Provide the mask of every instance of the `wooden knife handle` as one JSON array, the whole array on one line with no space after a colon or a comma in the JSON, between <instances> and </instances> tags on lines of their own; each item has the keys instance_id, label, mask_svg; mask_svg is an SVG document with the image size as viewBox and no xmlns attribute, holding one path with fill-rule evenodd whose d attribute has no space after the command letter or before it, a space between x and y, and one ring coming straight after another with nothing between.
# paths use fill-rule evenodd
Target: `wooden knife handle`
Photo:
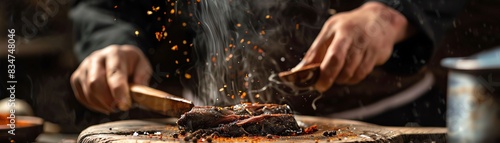
<instances>
[{"instance_id":1,"label":"wooden knife handle","mask_svg":"<svg viewBox=\"0 0 500 143\"><path fill-rule=\"evenodd\" d=\"M184 113L190 110L194 106L191 101L173 95L153 88L147 86L141 85L132 84L130 87L131 97L133 102L149 110L165 115L175 117L180 117Z\"/></svg>"}]
</instances>

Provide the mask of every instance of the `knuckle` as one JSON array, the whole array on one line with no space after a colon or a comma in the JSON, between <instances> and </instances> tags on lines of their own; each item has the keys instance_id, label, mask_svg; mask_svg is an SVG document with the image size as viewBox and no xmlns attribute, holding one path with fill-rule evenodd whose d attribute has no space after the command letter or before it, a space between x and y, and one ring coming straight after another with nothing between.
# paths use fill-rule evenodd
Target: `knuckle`
<instances>
[{"instance_id":1,"label":"knuckle","mask_svg":"<svg viewBox=\"0 0 500 143\"><path fill-rule=\"evenodd\" d=\"M331 66L335 66L340 64L338 63L341 63L344 59L344 57L340 54L333 54L331 57L331 61L334 65Z\"/></svg>"},{"instance_id":2,"label":"knuckle","mask_svg":"<svg viewBox=\"0 0 500 143\"><path fill-rule=\"evenodd\" d=\"M338 27L338 29L349 31L355 31L353 30L355 26L355 25L349 22L342 22L337 25Z\"/></svg>"},{"instance_id":3,"label":"knuckle","mask_svg":"<svg viewBox=\"0 0 500 143\"><path fill-rule=\"evenodd\" d=\"M344 71L342 75L343 78L349 79L353 77L354 75L354 73L352 69L344 69Z\"/></svg>"},{"instance_id":4,"label":"knuckle","mask_svg":"<svg viewBox=\"0 0 500 143\"><path fill-rule=\"evenodd\" d=\"M100 88L103 84L103 82L102 78L96 77L91 77L88 79L87 86L89 87L90 91L95 91L95 90Z\"/></svg>"},{"instance_id":5,"label":"knuckle","mask_svg":"<svg viewBox=\"0 0 500 143\"><path fill-rule=\"evenodd\" d=\"M75 83L79 81L79 79L80 75L81 75L79 71L78 70L76 71L71 75L70 80L72 83Z\"/></svg>"}]
</instances>

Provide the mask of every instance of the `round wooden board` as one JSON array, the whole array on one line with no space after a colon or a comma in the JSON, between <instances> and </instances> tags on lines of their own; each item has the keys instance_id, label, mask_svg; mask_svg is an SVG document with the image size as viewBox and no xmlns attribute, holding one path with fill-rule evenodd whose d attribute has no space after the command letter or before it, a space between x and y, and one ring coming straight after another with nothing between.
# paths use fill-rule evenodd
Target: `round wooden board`
<instances>
[{"instance_id":1,"label":"round wooden board","mask_svg":"<svg viewBox=\"0 0 500 143\"><path fill-rule=\"evenodd\" d=\"M368 142L434 142L446 142L446 128L408 127L384 127L357 121L337 119L333 119L305 116L295 116L298 121L308 126L317 125L318 131L312 134L293 136L275 136L271 139L264 137L247 137L229 138L221 137L213 139L213 142ZM184 142L183 137L173 138L172 135L179 132L175 123L178 119L172 118L166 119L144 120L130 120L113 122L96 125L90 127L81 132L78 139L78 143L92 143L96 142L119 143L152 143L175 142ZM323 134L324 131L331 131L336 129L337 135L326 138ZM202 139L197 142L202 142Z\"/></svg>"}]
</instances>

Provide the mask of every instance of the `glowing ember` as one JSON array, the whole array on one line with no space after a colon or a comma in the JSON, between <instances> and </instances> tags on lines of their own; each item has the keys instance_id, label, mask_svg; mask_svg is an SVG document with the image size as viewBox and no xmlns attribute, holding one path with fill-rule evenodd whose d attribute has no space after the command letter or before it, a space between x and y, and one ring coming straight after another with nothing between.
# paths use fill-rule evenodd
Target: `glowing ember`
<instances>
[{"instance_id":1,"label":"glowing ember","mask_svg":"<svg viewBox=\"0 0 500 143\"><path fill-rule=\"evenodd\" d=\"M246 97L247 93L246 95L246 92L243 92L240 97L241 99L242 97L242 99Z\"/></svg>"},{"instance_id":2,"label":"glowing ember","mask_svg":"<svg viewBox=\"0 0 500 143\"><path fill-rule=\"evenodd\" d=\"M216 56L212 56L211 60L214 64L215 63L217 59Z\"/></svg>"},{"instance_id":3,"label":"glowing ember","mask_svg":"<svg viewBox=\"0 0 500 143\"><path fill-rule=\"evenodd\" d=\"M191 75L187 73L183 76L187 79L191 79Z\"/></svg>"},{"instance_id":4,"label":"glowing ember","mask_svg":"<svg viewBox=\"0 0 500 143\"><path fill-rule=\"evenodd\" d=\"M174 45L171 49L171 50L176 51L178 50L178 46L176 45Z\"/></svg>"},{"instance_id":5,"label":"glowing ember","mask_svg":"<svg viewBox=\"0 0 500 143\"><path fill-rule=\"evenodd\" d=\"M242 43L246 40L242 39L241 38L240 43Z\"/></svg>"},{"instance_id":6,"label":"glowing ember","mask_svg":"<svg viewBox=\"0 0 500 143\"><path fill-rule=\"evenodd\" d=\"M140 34L139 31L136 30L135 33L136 37L137 36Z\"/></svg>"},{"instance_id":7,"label":"glowing ember","mask_svg":"<svg viewBox=\"0 0 500 143\"><path fill-rule=\"evenodd\" d=\"M267 16L264 18L269 19L272 17L270 15L265 15Z\"/></svg>"},{"instance_id":8,"label":"glowing ember","mask_svg":"<svg viewBox=\"0 0 500 143\"><path fill-rule=\"evenodd\" d=\"M175 14L175 9L171 9L170 14Z\"/></svg>"},{"instance_id":9,"label":"glowing ember","mask_svg":"<svg viewBox=\"0 0 500 143\"><path fill-rule=\"evenodd\" d=\"M226 57L226 61L229 61L233 56L233 54L229 54L227 58Z\"/></svg>"},{"instance_id":10,"label":"glowing ember","mask_svg":"<svg viewBox=\"0 0 500 143\"><path fill-rule=\"evenodd\" d=\"M187 25L186 21L185 23L184 21L182 24L183 27L186 27Z\"/></svg>"},{"instance_id":11,"label":"glowing ember","mask_svg":"<svg viewBox=\"0 0 500 143\"><path fill-rule=\"evenodd\" d=\"M159 6L155 7L153 5L152 10L156 12L161 9L160 8Z\"/></svg>"},{"instance_id":12,"label":"glowing ember","mask_svg":"<svg viewBox=\"0 0 500 143\"><path fill-rule=\"evenodd\" d=\"M162 39L162 35L161 32L155 32L156 39L159 41Z\"/></svg>"},{"instance_id":13,"label":"glowing ember","mask_svg":"<svg viewBox=\"0 0 500 143\"><path fill-rule=\"evenodd\" d=\"M185 40L184 39L182 43L184 44L187 44L187 41Z\"/></svg>"},{"instance_id":14,"label":"glowing ember","mask_svg":"<svg viewBox=\"0 0 500 143\"><path fill-rule=\"evenodd\" d=\"M239 23L235 25L237 26L235 27L241 27L241 24Z\"/></svg>"},{"instance_id":15,"label":"glowing ember","mask_svg":"<svg viewBox=\"0 0 500 143\"><path fill-rule=\"evenodd\" d=\"M147 15L152 15L153 12L151 11L147 11Z\"/></svg>"}]
</instances>

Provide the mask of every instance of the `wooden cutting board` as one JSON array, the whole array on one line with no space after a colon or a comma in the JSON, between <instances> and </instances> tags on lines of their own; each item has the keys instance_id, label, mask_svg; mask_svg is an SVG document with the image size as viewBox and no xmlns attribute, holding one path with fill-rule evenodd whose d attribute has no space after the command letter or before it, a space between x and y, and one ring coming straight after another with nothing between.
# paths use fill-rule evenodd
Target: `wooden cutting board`
<instances>
[{"instance_id":1,"label":"wooden cutting board","mask_svg":"<svg viewBox=\"0 0 500 143\"><path fill-rule=\"evenodd\" d=\"M271 139L264 137L248 137L228 138L222 137L214 138L212 142L300 142L368 142L399 142L403 143L410 142L446 142L446 137L447 129L434 127L385 127L357 121L337 119L332 119L307 116L296 116L297 121L309 126L313 125L317 125L318 131L312 134L296 136L275 136ZM130 120L113 122L96 125L90 127L81 132L78 139L78 143L108 142L111 143L151 143L174 142L185 142L181 134L177 139L171 136L179 131L174 123L178 120L172 117L167 119L145 120ZM325 136L322 134L326 131L330 132L335 130L338 135L330 136ZM208 142L203 140L198 140L198 142Z\"/></svg>"}]
</instances>

